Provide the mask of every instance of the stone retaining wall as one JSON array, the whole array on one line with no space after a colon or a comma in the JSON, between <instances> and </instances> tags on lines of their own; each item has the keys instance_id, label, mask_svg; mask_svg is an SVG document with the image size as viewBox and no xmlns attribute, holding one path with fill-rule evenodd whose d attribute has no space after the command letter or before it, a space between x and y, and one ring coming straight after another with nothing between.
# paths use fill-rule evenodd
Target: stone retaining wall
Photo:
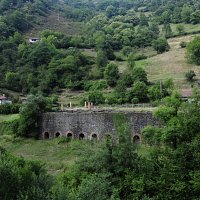
<instances>
[{"instance_id":1,"label":"stone retaining wall","mask_svg":"<svg viewBox=\"0 0 200 200\"><path fill-rule=\"evenodd\" d=\"M102 140L107 135L110 137L117 137L117 127L121 124L125 123L130 130L132 139L135 137L135 139L139 139L141 143L141 129L147 125L159 125L159 122L153 117L151 112L122 112L102 110L94 111L72 110L62 112L57 112L45 113L41 116L40 125L39 123L41 135L42 139L54 138L59 136L63 136L82 139L93 139Z\"/></svg>"}]
</instances>

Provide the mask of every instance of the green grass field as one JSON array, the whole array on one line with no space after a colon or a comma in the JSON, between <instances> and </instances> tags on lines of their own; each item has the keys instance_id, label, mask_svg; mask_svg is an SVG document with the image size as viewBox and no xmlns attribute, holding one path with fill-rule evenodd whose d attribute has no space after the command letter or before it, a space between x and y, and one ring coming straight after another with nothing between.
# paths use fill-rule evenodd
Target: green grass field
<instances>
[{"instance_id":1,"label":"green grass field","mask_svg":"<svg viewBox=\"0 0 200 200\"><path fill-rule=\"evenodd\" d=\"M184 32L188 34L192 33L196 33L200 31L200 27L199 24L194 24L196 25L190 24L182 24L184 23L180 24L184 26ZM177 28L176 30L177 25L180 25L178 24L171 24L171 28L173 33L176 35L178 34Z\"/></svg>"},{"instance_id":2,"label":"green grass field","mask_svg":"<svg viewBox=\"0 0 200 200\"><path fill-rule=\"evenodd\" d=\"M68 143L63 143L59 144L60 139L48 140L44 140L26 139L18 138L14 139L12 136L8 135L2 135L4 136L0 136L0 146L3 146L4 148L18 156L21 156L28 160L36 160L40 161L45 164L48 171L50 173L55 175L60 172L68 170L74 163L75 161L79 159L82 154L88 149L93 149L94 152L98 147L98 144L93 144L94 143L84 141L74 140ZM97 147L93 148L94 145Z\"/></svg>"},{"instance_id":3,"label":"green grass field","mask_svg":"<svg viewBox=\"0 0 200 200\"><path fill-rule=\"evenodd\" d=\"M8 121L12 121L19 118L19 114L10 114L8 115L0 115L0 122Z\"/></svg>"},{"instance_id":4,"label":"green grass field","mask_svg":"<svg viewBox=\"0 0 200 200\"><path fill-rule=\"evenodd\" d=\"M86 141L74 140L70 142L61 143L59 144L60 139L59 138L51 140L41 140L29 139L15 138L10 135L4 135L0 137L0 146L4 147L7 150L14 154L14 155L21 156L28 160L36 160L44 163L48 172L53 175L57 175L58 173L63 172L68 170L72 167L74 163L80 159L82 155L84 155L86 151L90 151L93 155L97 152L100 147L100 143L94 143L90 141ZM148 156L149 152L149 148L144 146L139 146L138 144L137 148L137 152L142 156Z\"/></svg>"}]
</instances>

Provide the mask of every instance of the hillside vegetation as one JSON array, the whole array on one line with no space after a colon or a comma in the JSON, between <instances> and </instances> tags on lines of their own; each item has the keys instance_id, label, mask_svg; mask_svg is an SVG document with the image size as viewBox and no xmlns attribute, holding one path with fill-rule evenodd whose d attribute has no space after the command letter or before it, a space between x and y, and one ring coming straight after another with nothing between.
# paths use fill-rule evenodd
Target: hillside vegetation
<instances>
[{"instance_id":1,"label":"hillside vegetation","mask_svg":"<svg viewBox=\"0 0 200 200\"><path fill-rule=\"evenodd\" d=\"M28 0L0 0L0 95L4 103L6 95L13 103L0 105L0 200L7 200L148 200L198 200L200 192L200 103L200 2L196 0L153 0L149 1L139 0ZM66 137L59 137L53 140L40 140L40 131L39 122L42 113L63 110L70 105L69 101L74 106L84 107L85 102L91 102L100 108L122 110L152 111L154 116L160 120L161 126L147 126L142 131L142 139L143 145L139 146L130 140L131 134L128 126L122 118L116 118L115 134L117 139L108 138L100 142L80 140L71 140ZM178 89L192 88L193 92L192 96L183 101ZM39 38L34 42L28 42L30 37Z\"/></svg>"}]
</instances>

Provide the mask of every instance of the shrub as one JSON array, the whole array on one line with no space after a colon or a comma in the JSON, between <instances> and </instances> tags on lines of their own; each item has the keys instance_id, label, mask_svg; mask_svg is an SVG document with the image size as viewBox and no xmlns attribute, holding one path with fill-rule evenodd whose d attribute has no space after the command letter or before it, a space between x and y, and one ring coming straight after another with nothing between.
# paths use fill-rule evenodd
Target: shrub
<instances>
[{"instance_id":1,"label":"shrub","mask_svg":"<svg viewBox=\"0 0 200 200\"><path fill-rule=\"evenodd\" d=\"M3 134L8 134L6 135L10 134L17 135L17 132L19 124L19 120L17 119L15 120L9 121L5 121L0 123L0 133Z\"/></svg>"},{"instance_id":2,"label":"shrub","mask_svg":"<svg viewBox=\"0 0 200 200\"><path fill-rule=\"evenodd\" d=\"M185 76L187 80L187 81L192 82L193 81L195 76L196 76L195 72L192 70L188 71L185 75Z\"/></svg>"},{"instance_id":3,"label":"shrub","mask_svg":"<svg viewBox=\"0 0 200 200\"><path fill-rule=\"evenodd\" d=\"M101 80L99 81L89 81L85 82L84 86L84 90L88 91L91 90L91 91L98 90L102 90L107 88L107 84L105 80Z\"/></svg>"},{"instance_id":4,"label":"shrub","mask_svg":"<svg viewBox=\"0 0 200 200\"><path fill-rule=\"evenodd\" d=\"M117 100L115 96L110 96L105 99L105 103L110 105L117 104Z\"/></svg>"},{"instance_id":5,"label":"shrub","mask_svg":"<svg viewBox=\"0 0 200 200\"><path fill-rule=\"evenodd\" d=\"M187 42L181 41L179 45L180 45L181 48L185 48L187 46Z\"/></svg>"},{"instance_id":6,"label":"shrub","mask_svg":"<svg viewBox=\"0 0 200 200\"><path fill-rule=\"evenodd\" d=\"M153 41L152 45L153 47L158 53L162 53L169 50L169 48L170 48L168 43L166 39L164 38L158 38L158 39Z\"/></svg>"},{"instance_id":7,"label":"shrub","mask_svg":"<svg viewBox=\"0 0 200 200\"><path fill-rule=\"evenodd\" d=\"M187 46L186 51L187 49L186 53L186 56L189 62L199 65L200 65L200 36L196 37L195 37L193 41L190 42Z\"/></svg>"},{"instance_id":8,"label":"shrub","mask_svg":"<svg viewBox=\"0 0 200 200\"><path fill-rule=\"evenodd\" d=\"M0 105L0 114L12 114L19 113L19 111L20 105L18 104L2 104L4 105Z\"/></svg>"},{"instance_id":9,"label":"shrub","mask_svg":"<svg viewBox=\"0 0 200 200\"><path fill-rule=\"evenodd\" d=\"M89 93L88 97L88 101L89 101L95 104L96 105L105 103L105 99L102 93L98 91L93 91Z\"/></svg>"},{"instance_id":10,"label":"shrub","mask_svg":"<svg viewBox=\"0 0 200 200\"><path fill-rule=\"evenodd\" d=\"M138 54L140 53L136 54L133 54L133 60L135 61L144 60L142 59L147 59L147 56L143 54Z\"/></svg>"},{"instance_id":11,"label":"shrub","mask_svg":"<svg viewBox=\"0 0 200 200\"><path fill-rule=\"evenodd\" d=\"M108 85L112 87L113 86L115 86L119 77L118 65L117 67L117 65L113 63L109 63L106 67L104 72L104 76L106 80Z\"/></svg>"}]
</instances>

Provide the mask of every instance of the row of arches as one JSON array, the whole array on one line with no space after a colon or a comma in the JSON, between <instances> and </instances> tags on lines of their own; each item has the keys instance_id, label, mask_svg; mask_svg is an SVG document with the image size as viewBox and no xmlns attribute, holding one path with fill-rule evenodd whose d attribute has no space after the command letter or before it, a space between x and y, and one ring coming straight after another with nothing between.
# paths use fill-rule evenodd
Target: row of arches
<instances>
[{"instance_id":1,"label":"row of arches","mask_svg":"<svg viewBox=\"0 0 200 200\"><path fill-rule=\"evenodd\" d=\"M61 134L60 132L57 132L54 134L53 135L48 132L44 132L43 135L43 139L57 138L61 136L65 136L65 137L73 139L74 137L74 136L73 132L70 131L65 134ZM78 136L79 139L82 140L86 138L86 135L89 135L86 133L80 133ZM93 133L91 134L90 135L90 139L98 140L99 139L97 134Z\"/></svg>"},{"instance_id":2,"label":"row of arches","mask_svg":"<svg viewBox=\"0 0 200 200\"><path fill-rule=\"evenodd\" d=\"M54 134L53 135L46 131L42 134L43 138L44 139L48 139L57 138L61 136L62 136L72 139L76 137L74 135L73 132L69 131L64 134L62 134L59 132L57 132ZM84 133L80 132L82 133L79 133L77 138L80 140L88 139L98 141L99 139L99 138L98 134L94 133L89 134L82 132ZM137 143L141 143L141 135L139 134L134 134L132 138L132 142ZM108 134L106 134L105 133L104 138L108 139L112 139L112 135Z\"/></svg>"}]
</instances>

